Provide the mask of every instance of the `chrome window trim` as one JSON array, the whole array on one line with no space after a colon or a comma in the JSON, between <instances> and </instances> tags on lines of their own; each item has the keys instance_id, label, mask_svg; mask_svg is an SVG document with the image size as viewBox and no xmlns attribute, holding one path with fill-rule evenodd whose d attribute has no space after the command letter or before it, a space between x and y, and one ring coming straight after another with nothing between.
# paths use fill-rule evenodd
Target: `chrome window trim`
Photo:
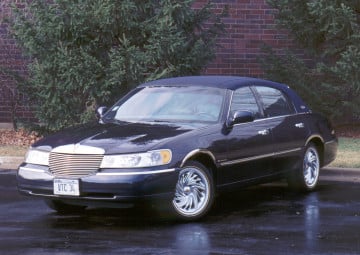
<instances>
[{"instance_id":1,"label":"chrome window trim","mask_svg":"<svg viewBox=\"0 0 360 255\"><path fill-rule=\"evenodd\" d=\"M299 113L293 114L283 115L271 117L263 118L254 120L254 122L257 122L265 120L270 120L274 119L287 117L294 116L305 115L310 114L309 112L305 112L303 113Z\"/></svg>"},{"instance_id":2,"label":"chrome window trim","mask_svg":"<svg viewBox=\"0 0 360 255\"><path fill-rule=\"evenodd\" d=\"M264 118L256 119L252 122L242 123L236 124L233 126L237 126L251 123L264 121L267 120L272 120L280 118L283 118L291 116L296 116L300 115L311 114L307 112L308 113L300 113L288 115L275 116L275 117Z\"/></svg>"},{"instance_id":3,"label":"chrome window trim","mask_svg":"<svg viewBox=\"0 0 360 255\"><path fill-rule=\"evenodd\" d=\"M284 93L283 91L276 88L274 88L270 86L255 84L251 84L253 85L248 85L249 88L254 87L261 86L275 89L280 91L284 97L286 97L288 105L290 103L291 103L291 107L294 111L294 113L290 114L277 116L271 117L265 117L265 116L262 118L256 119L252 122L257 122L265 120L270 120L279 118L284 117L301 115L305 114L309 114L312 112L299 112L297 108L295 106L293 101L288 97L287 93ZM229 103L228 112L226 118L227 120L230 116L230 112L233 96L236 90L231 90L231 94ZM235 126L242 125L248 123L239 123L239 124L232 125ZM258 100L256 96L255 97L256 102ZM286 87L290 88L289 86Z\"/></svg>"},{"instance_id":4,"label":"chrome window trim","mask_svg":"<svg viewBox=\"0 0 360 255\"><path fill-rule=\"evenodd\" d=\"M233 96L235 92L235 90L229 90L231 91L230 100L228 106L226 119L226 123L227 121L230 117L230 111L232 103Z\"/></svg>"}]
</instances>

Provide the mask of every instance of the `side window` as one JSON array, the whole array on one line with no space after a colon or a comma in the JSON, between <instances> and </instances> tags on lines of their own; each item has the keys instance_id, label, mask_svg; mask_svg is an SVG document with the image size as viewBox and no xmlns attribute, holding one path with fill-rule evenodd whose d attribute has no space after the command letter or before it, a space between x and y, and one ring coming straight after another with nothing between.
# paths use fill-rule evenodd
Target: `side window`
<instances>
[{"instance_id":1,"label":"side window","mask_svg":"<svg viewBox=\"0 0 360 255\"><path fill-rule=\"evenodd\" d=\"M232 99L230 111L250 111L254 113L255 118L260 118L261 114L260 113L259 108L253 93L249 87L242 87L244 88L237 89L234 93Z\"/></svg>"},{"instance_id":2,"label":"side window","mask_svg":"<svg viewBox=\"0 0 360 255\"><path fill-rule=\"evenodd\" d=\"M292 114L294 110L290 107L286 97L285 97L281 91L273 88L267 87L257 86L256 89L263 104L264 109L264 113L266 117L272 117Z\"/></svg>"}]
</instances>

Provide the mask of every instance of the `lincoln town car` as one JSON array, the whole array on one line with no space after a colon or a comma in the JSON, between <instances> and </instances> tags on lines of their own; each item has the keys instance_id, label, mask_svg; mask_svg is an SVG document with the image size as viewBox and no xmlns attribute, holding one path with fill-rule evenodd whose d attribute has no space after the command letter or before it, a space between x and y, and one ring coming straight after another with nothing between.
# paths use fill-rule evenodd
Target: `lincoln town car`
<instances>
[{"instance_id":1,"label":"lincoln town car","mask_svg":"<svg viewBox=\"0 0 360 255\"><path fill-rule=\"evenodd\" d=\"M206 215L211 208L218 193L240 187L285 179L291 189L308 192L316 189L322 167L335 160L337 149L337 138L329 120L320 114L314 113L308 106L289 86L275 82L254 78L227 76L192 76L156 80L139 85L109 108L101 107L97 109L98 121L70 128L48 136L32 145L17 172L18 189L21 194L42 197L50 207L60 213L78 212L89 207L128 207L138 204L162 205L173 216L185 221L196 220Z\"/></svg>"}]
</instances>

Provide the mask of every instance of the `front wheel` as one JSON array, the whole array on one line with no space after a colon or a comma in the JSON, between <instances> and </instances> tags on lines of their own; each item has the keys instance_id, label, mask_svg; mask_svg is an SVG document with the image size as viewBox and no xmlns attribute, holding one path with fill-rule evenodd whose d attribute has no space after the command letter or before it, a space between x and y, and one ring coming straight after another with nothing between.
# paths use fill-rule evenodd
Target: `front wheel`
<instances>
[{"instance_id":1,"label":"front wheel","mask_svg":"<svg viewBox=\"0 0 360 255\"><path fill-rule=\"evenodd\" d=\"M305 152L303 155L301 166L288 177L288 182L289 186L297 190L304 191L311 191L315 189L317 185L319 179L320 169L320 160L318 150L314 144L309 144L306 148Z\"/></svg>"},{"instance_id":2,"label":"front wheel","mask_svg":"<svg viewBox=\"0 0 360 255\"><path fill-rule=\"evenodd\" d=\"M175 190L175 193L172 202L172 208L175 215L180 219L189 221L196 220L200 218L206 214L212 206L214 198L214 186L212 177L208 170L205 166L198 162L190 161L184 167L179 173L179 175Z\"/></svg>"}]
</instances>

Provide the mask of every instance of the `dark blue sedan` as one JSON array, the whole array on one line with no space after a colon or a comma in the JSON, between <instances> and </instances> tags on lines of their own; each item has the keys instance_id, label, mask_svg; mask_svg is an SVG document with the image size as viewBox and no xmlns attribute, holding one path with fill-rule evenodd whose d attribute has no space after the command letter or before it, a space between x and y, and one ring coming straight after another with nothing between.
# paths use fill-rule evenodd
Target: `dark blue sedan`
<instances>
[{"instance_id":1,"label":"dark blue sedan","mask_svg":"<svg viewBox=\"0 0 360 255\"><path fill-rule=\"evenodd\" d=\"M82 210L89 206L108 207L127 207L139 203L161 201L176 217L186 220L195 220L205 215L210 209L214 201L216 193L236 187L267 182L286 178L290 187L301 191L310 191L316 188L321 168L335 159L337 148L337 139L329 121L323 116L313 113L297 94L286 85L254 78L223 76L196 76L164 79L142 84L133 90L109 109L102 107L98 108L99 122L68 129L40 140L29 149L25 161L18 169L17 179L19 191L23 194L43 197L49 206L60 213L66 213Z\"/></svg>"}]
</instances>

